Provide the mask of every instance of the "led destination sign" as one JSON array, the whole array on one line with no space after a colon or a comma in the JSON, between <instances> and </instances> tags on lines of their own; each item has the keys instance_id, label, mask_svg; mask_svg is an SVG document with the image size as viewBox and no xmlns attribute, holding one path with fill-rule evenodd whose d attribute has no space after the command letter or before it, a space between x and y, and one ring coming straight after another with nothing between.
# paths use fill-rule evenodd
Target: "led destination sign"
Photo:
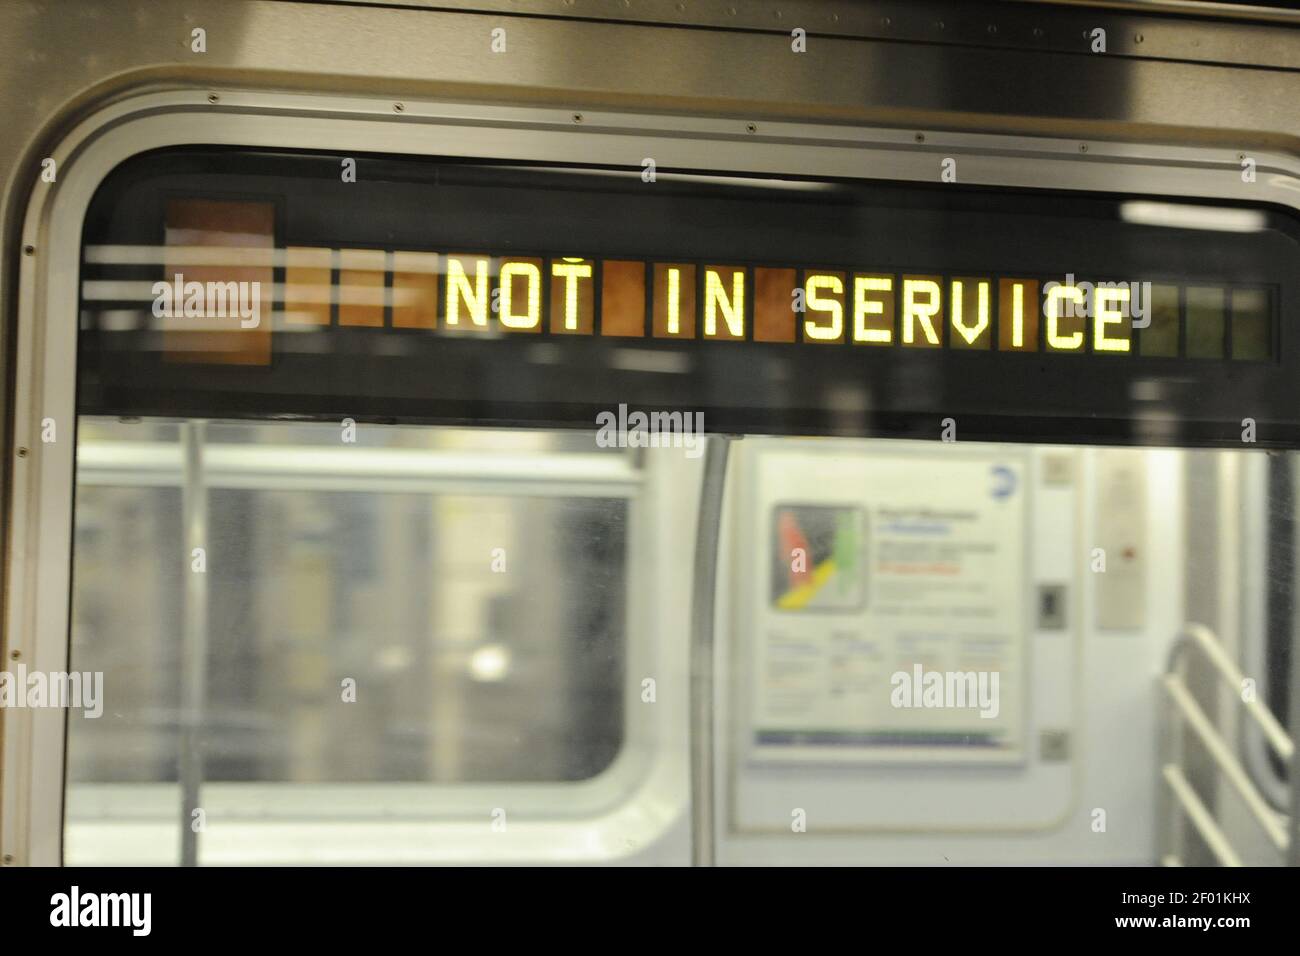
<instances>
[{"instance_id":1,"label":"led destination sign","mask_svg":"<svg viewBox=\"0 0 1300 956\"><path fill-rule=\"evenodd\" d=\"M327 277L331 255L338 256L338 324L434 329L444 333L548 334L737 342L741 341L924 349L983 350L1262 360L1275 356L1272 296L1266 287L1138 281L1122 283L1063 278L912 273L825 268L736 265L575 257L552 258L291 248L286 250L285 325L330 325L329 299L315 284ZM374 291L367 306L355 293L367 287Z\"/></svg>"},{"instance_id":2,"label":"led destination sign","mask_svg":"<svg viewBox=\"0 0 1300 956\"><path fill-rule=\"evenodd\" d=\"M297 420L592 429L600 414L616 409L701 414L708 433L935 438L946 418L956 419L963 440L1239 447L1247 418L1261 447L1300 448L1300 346L1290 334L1300 296L1300 222L1276 210L1257 210L1250 231L1218 232L1209 211L1196 221L1134 219L1131 196L871 182L699 177L656 186L606 170L407 157L371 157L358 181L339 187L337 157L190 148L136 158L106 179L88 210L81 248L77 409L85 415Z\"/></svg>"}]
</instances>

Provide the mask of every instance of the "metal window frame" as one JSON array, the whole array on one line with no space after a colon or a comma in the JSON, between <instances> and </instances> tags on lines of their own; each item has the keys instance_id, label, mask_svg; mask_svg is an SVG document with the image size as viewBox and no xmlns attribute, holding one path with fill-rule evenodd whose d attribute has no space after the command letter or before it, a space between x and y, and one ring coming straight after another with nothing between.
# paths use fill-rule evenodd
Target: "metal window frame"
<instances>
[{"instance_id":1,"label":"metal window frame","mask_svg":"<svg viewBox=\"0 0 1300 956\"><path fill-rule=\"evenodd\" d=\"M7 620L11 657L34 669L64 670L67 662L74 446L67 438L74 420L79 247L85 212L97 187L111 168L135 154L167 146L213 144L316 150L341 156L376 152L616 165L639 171L643 157L653 157L661 171L675 168L925 182L937 181L942 158L958 158L962 184L1107 192L1123 190L1160 196L1274 203L1300 211L1300 162L1285 153L1256 150L1257 182L1242 183L1237 150L947 132L920 135L905 129L781 122L748 123L736 119L553 109L213 88L151 92L120 99L79 123L50 153L60 168L60 181L35 185L23 225L19 275L14 444ZM65 716L61 711L10 710L4 722L2 852L15 863L54 864L60 862ZM662 832L660 815L625 806L605 817L616 828L574 846L574 859L605 860L605 849ZM655 757L645 785L672 789L685 778ZM41 421L48 416L64 424L64 441L40 443ZM687 795L659 790L671 804ZM657 718L667 733L676 725L666 716Z\"/></svg>"}]
</instances>

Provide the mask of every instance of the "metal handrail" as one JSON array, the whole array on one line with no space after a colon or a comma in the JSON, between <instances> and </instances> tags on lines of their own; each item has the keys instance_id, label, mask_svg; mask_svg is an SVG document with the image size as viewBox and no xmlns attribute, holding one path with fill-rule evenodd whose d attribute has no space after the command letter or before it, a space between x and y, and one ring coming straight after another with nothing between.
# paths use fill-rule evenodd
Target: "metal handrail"
<instances>
[{"instance_id":1,"label":"metal handrail","mask_svg":"<svg viewBox=\"0 0 1300 956\"><path fill-rule=\"evenodd\" d=\"M1185 725L1190 726L1216 765L1243 800L1248 810L1276 849L1283 854L1289 849L1290 841L1285 816L1274 811L1235 755L1188 689L1180 667L1191 650L1199 650L1212 666L1221 681L1235 690L1234 698L1261 729L1270 747L1285 761L1290 761L1295 750L1293 741L1271 712L1255 696L1247 699L1240 694L1245 677L1228 656L1212 631L1204 625L1189 623L1179 632L1172 647L1162 683L1166 696ZM1240 866L1242 861L1188 781L1176 761L1163 762L1160 774L1176 802L1219 862L1227 866ZM1175 854L1165 856L1173 863L1181 862Z\"/></svg>"},{"instance_id":2,"label":"metal handrail","mask_svg":"<svg viewBox=\"0 0 1300 956\"><path fill-rule=\"evenodd\" d=\"M1237 867L1244 865L1226 836L1215 822L1213 816L1177 766L1169 764L1163 768L1162 775L1177 799L1218 861L1224 866ZM1181 865L1181 860L1176 856L1171 859L1175 865Z\"/></svg>"}]
</instances>

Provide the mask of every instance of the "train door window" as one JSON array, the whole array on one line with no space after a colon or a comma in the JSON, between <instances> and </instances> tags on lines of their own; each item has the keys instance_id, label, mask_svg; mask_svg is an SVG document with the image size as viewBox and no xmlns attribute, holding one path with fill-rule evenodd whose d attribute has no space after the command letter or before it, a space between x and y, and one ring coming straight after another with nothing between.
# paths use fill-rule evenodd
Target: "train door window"
<instances>
[{"instance_id":1,"label":"train door window","mask_svg":"<svg viewBox=\"0 0 1300 956\"><path fill-rule=\"evenodd\" d=\"M1249 623L1281 612L1239 600L1269 552L1267 508L1237 529L1229 516L1254 507L1263 454L1300 448L1300 349L1292 340L1300 289L1295 220L1280 210L1083 193L1033 191L661 169L653 190L629 169L363 156L364 175L340 189L335 156L193 147L141 155L108 176L87 213L82 261L72 662L117 676L123 703L108 723L71 722L65 851L70 860L114 860L130 847L182 862L348 859L683 860L691 802L718 785L716 848L722 862L1139 862L1225 860L1223 833L1189 832L1192 798L1215 808L1232 837L1253 825L1195 740L1197 710L1228 714L1224 675L1188 670L1187 655L1242 661ZM687 782L689 734L708 733L709 719L687 726L692 556L705 561L704 500L722 506L716 615L719 760ZM740 435L724 481L701 464L705 435ZM492 824L514 833L514 806L536 829L493 843ZM1263 686L1285 662L1275 647L1256 666ZM1263 815L1261 851L1277 850L1277 820ZM1267 745L1285 752L1285 730L1264 725ZM187 836L198 809L208 829Z\"/></svg>"}]
</instances>

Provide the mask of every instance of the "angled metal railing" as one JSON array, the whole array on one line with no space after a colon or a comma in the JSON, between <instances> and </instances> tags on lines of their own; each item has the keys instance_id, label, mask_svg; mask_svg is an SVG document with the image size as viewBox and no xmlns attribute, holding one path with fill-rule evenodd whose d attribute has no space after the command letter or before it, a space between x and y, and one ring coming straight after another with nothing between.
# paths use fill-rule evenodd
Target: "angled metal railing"
<instances>
[{"instance_id":1,"label":"angled metal railing","mask_svg":"<svg viewBox=\"0 0 1300 956\"><path fill-rule=\"evenodd\" d=\"M1243 860L1183 771L1184 733L1190 728L1222 775L1241 798L1248 811L1278 853L1285 857L1290 848L1288 815L1275 811L1186 685L1185 664L1194 651L1211 665L1217 678L1234 691L1233 699L1260 728L1270 748L1289 766L1295 749L1292 739L1270 711L1253 695L1242 695L1245 677L1229 657L1214 633L1206 626L1190 622L1177 634L1161 684L1168 707L1169 732L1161 759L1160 779L1165 842L1160 855L1165 865L1182 865L1182 824L1189 822L1218 862L1226 866L1242 866Z\"/></svg>"}]
</instances>

